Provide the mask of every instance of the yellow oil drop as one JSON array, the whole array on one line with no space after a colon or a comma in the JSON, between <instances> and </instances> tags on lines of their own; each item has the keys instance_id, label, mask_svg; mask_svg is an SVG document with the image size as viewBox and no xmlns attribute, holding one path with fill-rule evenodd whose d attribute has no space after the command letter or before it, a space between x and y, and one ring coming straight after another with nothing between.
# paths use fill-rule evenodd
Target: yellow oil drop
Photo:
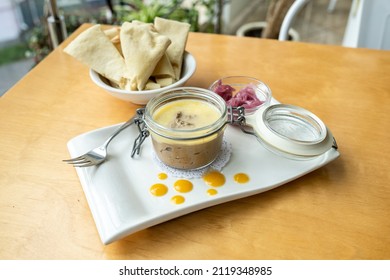
<instances>
[{"instance_id":1,"label":"yellow oil drop","mask_svg":"<svg viewBox=\"0 0 390 280\"><path fill-rule=\"evenodd\" d=\"M185 199L184 197L180 195L175 195L177 196L174 196L171 198L171 202L174 204L180 204L184 203Z\"/></svg>"},{"instance_id":2,"label":"yellow oil drop","mask_svg":"<svg viewBox=\"0 0 390 280\"><path fill-rule=\"evenodd\" d=\"M209 196L213 196L217 194L219 192L215 189L209 189L208 188L207 193Z\"/></svg>"},{"instance_id":3,"label":"yellow oil drop","mask_svg":"<svg viewBox=\"0 0 390 280\"><path fill-rule=\"evenodd\" d=\"M203 179L206 184L213 187L219 187L224 185L226 181L225 176L221 173L219 171L213 170L214 171L210 171L203 175Z\"/></svg>"},{"instance_id":4,"label":"yellow oil drop","mask_svg":"<svg viewBox=\"0 0 390 280\"><path fill-rule=\"evenodd\" d=\"M247 174L243 173L238 173L234 175L234 181L241 184L247 183L249 180L249 176Z\"/></svg>"},{"instance_id":5,"label":"yellow oil drop","mask_svg":"<svg viewBox=\"0 0 390 280\"><path fill-rule=\"evenodd\" d=\"M161 196L165 195L168 191L168 187L166 185L159 183L155 183L157 184L152 185L150 189L150 193L154 195L155 196Z\"/></svg>"},{"instance_id":6,"label":"yellow oil drop","mask_svg":"<svg viewBox=\"0 0 390 280\"><path fill-rule=\"evenodd\" d=\"M188 180L183 179L179 179L174 183L174 187L176 191L183 193L185 193L190 192L193 188L193 183Z\"/></svg>"},{"instance_id":7,"label":"yellow oil drop","mask_svg":"<svg viewBox=\"0 0 390 280\"><path fill-rule=\"evenodd\" d=\"M168 177L169 176L165 173L160 173L157 175L158 179L163 180L167 179Z\"/></svg>"}]
</instances>

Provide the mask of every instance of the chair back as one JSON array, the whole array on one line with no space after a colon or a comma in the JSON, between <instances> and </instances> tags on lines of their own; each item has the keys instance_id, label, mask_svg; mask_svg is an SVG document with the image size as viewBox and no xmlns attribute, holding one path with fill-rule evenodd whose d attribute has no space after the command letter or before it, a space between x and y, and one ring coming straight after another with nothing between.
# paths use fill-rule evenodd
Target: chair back
<instances>
[{"instance_id":1,"label":"chair back","mask_svg":"<svg viewBox=\"0 0 390 280\"><path fill-rule=\"evenodd\" d=\"M288 33L293 21L298 13L310 0L296 0L291 6L286 14L286 15L282 23L278 39L282 41L284 41L288 39Z\"/></svg>"}]
</instances>

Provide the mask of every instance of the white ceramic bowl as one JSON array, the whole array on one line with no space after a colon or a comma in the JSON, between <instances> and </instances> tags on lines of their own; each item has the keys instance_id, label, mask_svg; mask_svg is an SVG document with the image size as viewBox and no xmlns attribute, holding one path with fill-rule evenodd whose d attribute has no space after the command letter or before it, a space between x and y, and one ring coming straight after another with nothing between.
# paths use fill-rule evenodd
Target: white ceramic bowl
<instances>
[{"instance_id":1,"label":"white ceramic bowl","mask_svg":"<svg viewBox=\"0 0 390 280\"><path fill-rule=\"evenodd\" d=\"M147 104L150 99L159 94L167 90L174 88L183 86L189 79L194 73L196 69L196 60L190 53L186 52L184 54L182 72L181 79L174 83L168 86L157 89L152 90L136 91L132 91L124 90L113 87L107 83L105 79L101 77L98 73L91 69L90 70L90 76L92 80L96 85L105 90L111 95L122 100L129 101L135 104L142 105Z\"/></svg>"}]
</instances>

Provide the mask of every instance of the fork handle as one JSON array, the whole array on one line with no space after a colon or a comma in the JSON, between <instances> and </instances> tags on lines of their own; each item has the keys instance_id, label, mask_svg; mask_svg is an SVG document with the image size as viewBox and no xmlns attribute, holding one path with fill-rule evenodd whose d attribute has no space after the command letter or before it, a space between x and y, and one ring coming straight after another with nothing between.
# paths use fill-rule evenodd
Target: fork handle
<instances>
[{"instance_id":1,"label":"fork handle","mask_svg":"<svg viewBox=\"0 0 390 280\"><path fill-rule=\"evenodd\" d=\"M133 124L134 123L135 115L132 117L118 128L104 143L103 145L106 147L108 146L112 139L116 136L122 131L126 128Z\"/></svg>"}]
</instances>

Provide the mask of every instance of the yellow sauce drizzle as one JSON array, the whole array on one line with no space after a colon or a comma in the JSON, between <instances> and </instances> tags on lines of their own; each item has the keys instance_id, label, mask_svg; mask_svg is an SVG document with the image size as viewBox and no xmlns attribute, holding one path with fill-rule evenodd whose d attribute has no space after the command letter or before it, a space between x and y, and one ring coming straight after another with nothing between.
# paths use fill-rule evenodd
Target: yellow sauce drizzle
<instances>
[{"instance_id":1,"label":"yellow sauce drizzle","mask_svg":"<svg viewBox=\"0 0 390 280\"><path fill-rule=\"evenodd\" d=\"M157 184L152 185L150 189L151 194L155 195L156 196L161 196L165 195L168 191L168 187L166 185L159 183L155 183Z\"/></svg>"},{"instance_id":2,"label":"yellow sauce drizzle","mask_svg":"<svg viewBox=\"0 0 390 280\"><path fill-rule=\"evenodd\" d=\"M213 196L217 194L219 192L215 189L209 189L208 188L207 193L209 196Z\"/></svg>"},{"instance_id":3,"label":"yellow sauce drizzle","mask_svg":"<svg viewBox=\"0 0 390 280\"><path fill-rule=\"evenodd\" d=\"M247 183L249 180L249 176L247 174L243 173L238 173L234 175L234 181L241 184Z\"/></svg>"},{"instance_id":4,"label":"yellow sauce drizzle","mask_svg":"<svg viewBox=\"0 0 390 280\"><path fill-rule=\"evenodd\" d=\"M171 198L171 202L174 204L180 204L184 203L185 199L184 197L180 195L175 195L177 196L174 196Z\"/></svg>"},{"instance_id":5,"label":"yellow sauce drizzle","mask_svg":"<svg viewBox=\"0 0 390 280\"><path fill-rule=\"evenodd\" d=\"M207 172L207 173L203 175L203 179L206 184L213 187L219 187L225 184L226 180L224 175L218 171L214 170L213 171Z\"/></svg>"},{"instance_id":6,"label":"yellow sauce drizzle","mask_svg":"<svg viewBox=\"0 0 390 280\"><path fill-rule=\"evenodd\" d=\"M165 173L160 173L157 175L158 179L163 180L167 179L168 177L169 176Z\"/></svg>"},{"instance_id":7,"label":"yellow sauce drizzle","mask_svg":"<svg viewBox=\"0 0 390 280\"><path fill-rule=\"evenodd\" d=\"M174 187L176 191L183 193L185 193L189 192L193 189L193 185L190 181L183 179L179 179L174 183Z\"/></svg>"}]
</instances>

